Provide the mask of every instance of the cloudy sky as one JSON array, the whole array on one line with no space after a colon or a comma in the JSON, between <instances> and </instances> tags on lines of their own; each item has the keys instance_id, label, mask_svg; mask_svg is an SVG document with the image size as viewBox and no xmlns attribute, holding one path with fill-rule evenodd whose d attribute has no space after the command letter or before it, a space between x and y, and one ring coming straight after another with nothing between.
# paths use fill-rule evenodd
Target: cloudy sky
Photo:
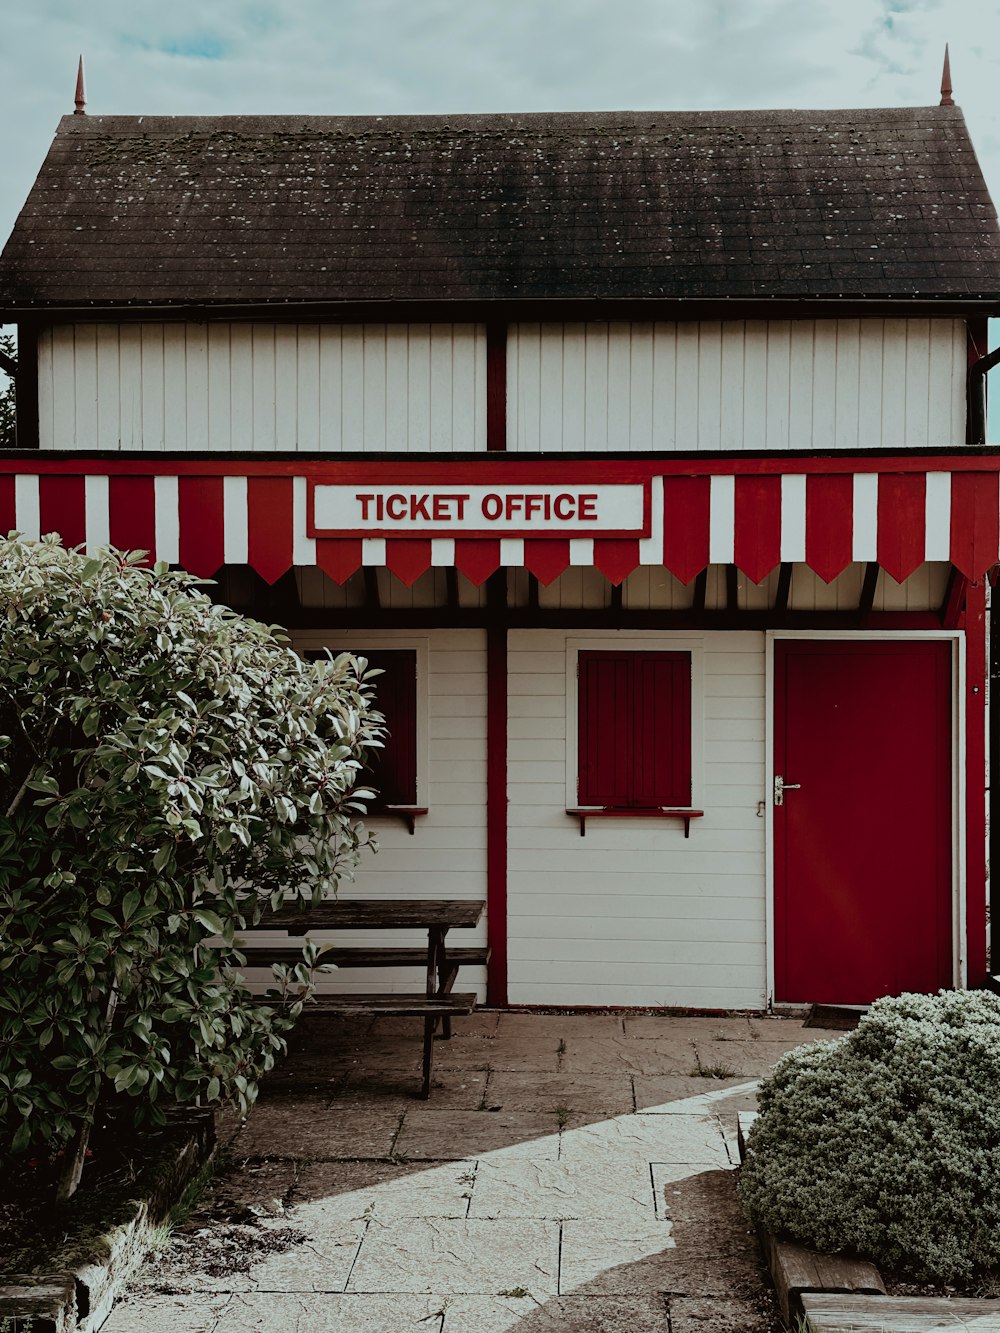
<instances>
[{"instance_id":1,"label":"cloudy sky","mask_svg":"<svg viewBox=\"0 0 1000 1333\"><path fill-rule=\"evenodd\" d=\"M89 110L94 114L369 113L868 106L923 105L937 102L944 43L950 41L956 99L963 107L995 198L1000 190L1000 5L962 0L212 0L34 0L20 4L5 0L0 51L0 122L6 128L0 156L0 239L5 239L47 148L60 115L72 111L77 56L85 56Z\"/></svg>"}]
</instances>

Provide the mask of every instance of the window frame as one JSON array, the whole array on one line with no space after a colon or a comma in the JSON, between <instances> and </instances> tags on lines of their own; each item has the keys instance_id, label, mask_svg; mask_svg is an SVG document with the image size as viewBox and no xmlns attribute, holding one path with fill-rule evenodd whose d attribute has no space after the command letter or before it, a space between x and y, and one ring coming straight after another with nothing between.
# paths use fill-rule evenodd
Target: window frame
<instances>
[{"instance_id":1,"label":"window frame","mask_svg":"<svg viewBox=\"0 0 1000 1333\"><path fill-rule=\"evenodd\" d=\"M320 651L329 648L331 652L348 651L358 656L365 656L366 648L374 652L410 651L415 653L415 688L414 692L415 726L415 807L428 807L429 784L429 641L428 637L403 636L384 631L339 631L296 633L293 640L294 650L304 653ZM367 821L397 819L396 815L379 804L372 806L365 817Z\"/></svg>"},{"instance_id":2,"label":"window frame","mask_svg":"<svg viewBox=\"0 0 1000 1333\"><path fill-rule=\"evenodd\" d=\"M690 800L682 808L698 809L704 806L704 646L702 636L679 633L667 636L654 632L637 631L608 637L568 638L566 644L566 758L565 809L586 808L597 809L602 807L584 807L578 795L580 742L579 731L579 656L581 652L687 653L691 660L690 721L690 763L691 785ZM642 807L615 806L623 812L633 811L641 818Z\"/></svg>"}]
</instances>

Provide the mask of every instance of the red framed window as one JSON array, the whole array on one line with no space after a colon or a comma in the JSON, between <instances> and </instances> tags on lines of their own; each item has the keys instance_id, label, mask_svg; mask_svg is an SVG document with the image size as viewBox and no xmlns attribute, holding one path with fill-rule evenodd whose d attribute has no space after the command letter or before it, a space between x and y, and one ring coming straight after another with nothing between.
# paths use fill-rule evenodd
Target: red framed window
<instances>
[{"instance_id":1,"label":"red framed window","mask_svg":"<svg viewBox=\"0 0 1000 1333\"><path fill-rule=\"evenodd\" d=\"M581 651L578 656L578 798L580 805L622 808L688 807L691 803L691 654L686 652L630 651Z\"/></svg>"},{"instance_id":2,"label":"red framed window","mask_svg":"<svg viewBox=\"0 0 1000 1333\"><path fill-rule=\"evenodd\" d=\"M375 708L385 716L388 735L384 739L384 748L369 750L367 763L359 785L370 785L376 793L376 799L368 805L371 813L391 805L416 806L417 788L417 678L416 651L411 649L369 649L352 647L348 650L356 657L364 657L372 668L378 668L382 673L371 680L375 690ZM335 655L343 649L332 648Z\"/></svg>"}]
</instances>

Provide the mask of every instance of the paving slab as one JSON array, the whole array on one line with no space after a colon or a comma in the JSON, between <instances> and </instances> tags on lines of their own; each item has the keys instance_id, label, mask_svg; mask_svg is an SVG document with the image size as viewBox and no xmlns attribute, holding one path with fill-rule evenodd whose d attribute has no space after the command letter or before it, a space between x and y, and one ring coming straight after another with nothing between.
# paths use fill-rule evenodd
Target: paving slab
<instances>
[{"instance_id":1,"label":"paving slab","mask_svg":"<svg viewBox=\"0 0 1000 1333\"><path fill-rule=\"evenodd\" d=\"M260 1101L252 1110L243 1130L232 1142L232 1150L236 1155L287 1158L388 1157L401 1122L397 1110L366 1106L353 1108L318 1100Z\"/></svg>"},{"instance_id":2,"label":"paving slab","mask_svg":"<svg viewBox=\"0 0 1000 1333\"><path fill-rule=\"evenodd\" d=\"M622 1162L611 1156L572 1162L527 1158L506 1158L499 1154L497 1159L486 1158L478 1163L469 1209L469 1217L534 1218L538 1219L593 1218L621 1219L625 1224L641 1218L655 1221L655 1203L649 1168L645 1162L631 1161Z\"/></svg>"},{"instance_id":3,"label":"paving slab","mask_svg":"<svg viewBox=\"0 0 1000 1333\"><path fill-rule=\"evenodd\" d=\"M559 1121L555 1114L508 1112L437 1110L431 1103L407 1111L395 1148L396 1155L407 1159L456 1160L479 1156L484 1153L511 1149L523 1144L533 1155L557 1158L559 1151Z\"/></svg>"},{"instance_id":4,"label":"paving slab","mask_svg":"<svg viewBox=\"0 0 1000 1333\"><path fill-rule=\"evenodd\" d=\"M713 1102L717 1102L726 1093L724 1104L731 1111L756 1108L756 1092L758 1080L748 1080L745 1075L737 1075L724 1079L670 1075L649 1076L636 1074L633 1079L635 1108L639 1114L660 1114L687 1113L686 1103L691 1099L703 1099L714 1093Z\"/></svg>"},{"instance_id":5,"label":"paving slab","mask_svg":"<svg viewBox=\"0 0 1000 1333\"><path fill-rule=\"evenodd\" d=\"M720 1079L742 1076L757 1078L767 1075L773 1066L776 1055L768 1043L753 1041L722 1041L698 1039L694 1044L696 1067L705 1075Z\"/></svg>"},{"instance_id":6,"label":"paving slab","mask_svg":"<svg viewBox=\"0 0 1000 1333\"><path fill-rule=\"evenodd\" d=\"M750 1019L745 1015L725 1016L705 1016L679 1017L666 1013L656 1014L625 1016L624 1023L625 1035L631 1039L655 1039L666 1037L673 1039L734 1039L743 1040L752 1038Z\"/></svg>"},{"instance_id":7,"label":"paving slab","mask_svg":"<svg viewBox=\"0 0 1000 1333\"><path fill-rule=\"evenodd\" d=\"M160 1295L132 1293L117 1303L109 1318L102 1326L102 1333L135 1333L140 1327L143 1333L213 1333L220 1325L220 1320L231 1298L228 1294L204 1294Z\"/></svg>"},{"instance_id":8,"label":"paving slab","mask_svg":"<svg viewBox=\"0 0 1000 1333\"><path fill-rule=\"evenodd\" d=\"M387 1067L376 1069L363 1067L347 1075L342 1087L337 1094L337 1105L375 1104L404 1113L418 1100L422 1085L422 1075L419 1069L410 1070ZM449 1072L449 1077L438 1077L437 1065L432 1083L431 1101L435 1107L476 1110L482 1102L489 1075L485 1069L465 1069Z\"/></svg>"},{"instance_id":9,"label":"paving slab","mask_svg":"<svg viewBox=\"0 0 1000 1333\"><path fill-rule=\"evenodd\" d=\"M367 1221L360 1221L323 1232L310 1225L307 1241L293 1248L270 1256L250 1268L248 1276L253 1287L260 1292L289 1293L294 1292L343 1292L365 1233Z\"/></svg>"},{"instance_id":10,"label":"paving slab","mask_svg":"<svg viewBox=\"0 0 1000 1333\"><path fill-rule=\"evenodd\" d=\"M421 1219L399 1221L393 1227L369 1228L349 1280L349 1290L357 1292L431 1292L447 1294L494 1295L500 1291L522 1288L539 1297L556 1294L559 1268L559 1223L533 1220Z\"/></svg>"},{"instance_id":11,"label":"paving slab","mask_svg":"<svg viewBox=\"0 0 1000 1333\"><path fill-rule=\"evenodd\" d=\"M578 1074L574 1073L532 1074L497 1070L490 1076L487 1094L488 1103L510 1111L550 1112L558 1114L561 1107L568 1123L578 1123L583 1117L626 1114L634 1110L632 1081L628 1071L619 1071L609 1074Z\"/></svg>"},{"instance_id":12,"label":"paving slab","mask_svg":"<svg viewBox=\"0 0 1000 1333\"><path fill-rule=\"evenodd\" d=\"M770 1303L768 1293L762 1288L756 1293L747 1292L740 1301L727 1298L671 1295L669 1299L670 1333L754 1333L759 1329L765 1333L773 1327L770 1318Z\"/></svg>"},{"instance_id":13,"label":"paving slab","mask_svg":"<svg viewBox=\"0 0 1000 1333\"><path fill-rule=\"evenodd\" d=\"M422 1163L342 1162L315 1163L303 1167L295 1190L289 1215L296 1226L313 1235L335 1231L357 1219L372 1218L380 1222L398 1218L431 1217L464 1218L468 1212L477 1166L475 1161L450 1162L433 1166Z\"/></svg>"},{"instance_id":14,"label":"paving slab","mask_svg":"<svg viewBox=\"0 0 1000 1333\"><path fill-rule=\"evenodd\" d=\"M470 1069L486 1069L550 1073L557 1073L560 1068L560 1058L557 1039L546 1036L539 1038L499 1037L440 1042L436 1047L434 1061L435 1072L439 1074L444 1071Z\"/></svg>"},{"instance_id":15,"label":"paving slab","mask_svg":"<svg viewBox=\"0 0 1000 1333\"><path fill-rule=\"evenodd\" d=\"M530 1297L457 1297L449 1298L446 1308L443 1333L540 1333L670 1333L666 1298L659 1295L613 1296L589 1297L563 1296L538 1301Z\"/></svg>"},{"instance_id":16,"label":"paving slab","mask_svg":"<svg viewBox=\"0 0 1000 1333\"><path fill-rule=\"evenodd\" d=\"M233 1297L217 1328L217 1333L419 1333L440 1333L443 1303L440 1299L414 1295L334 1295L295 1293L276 1301L274 1296L263 1294Z\"/></svg>"},{"instance_id":17,"label":"paving slab","mask_svg":"<svg viewBox=\"0 0 1000 1333\"><path fill-rule=\"evenodd\" d=\"M695 1067L693 1048L685 1039L672 1044L671 1052L657 1049L655 1055L647 1047L647 1043L631 1042L625 1037L588 1039L581 1033L567 1041L565 1050L559 1057L559 1070L564 1073L591 1074L632 1073L638 1066L643 1068L651 1056L660 1062L655 1066L658 1073L665 1058L669 1060L669 1070L680 1069L687 1073Z\"/></svg>"},{"instance_id":18,"label":"paving slab","mask_svg":"<svg viewBox=\"0 0 1000 1333\"><path fill-rule=\"evenodd\" d=\"M558 1046L560 1041L570 1043L573 1039L591 1041L621 1039L624 1035L624 1020L621 1015L601 1014L561 1014L511 1013L501 1013L497 1035L501 1039L519 1038L531 1040L548 1039Z\"/></svg>"},{"instance_id":19,"label":"paving slab","mask_svg":"<svg viewBox=\"0 0 1000 1333\"><path fill-rule=\"evenodd\" d=\"M729 1167L730 1162L722 1132L717 1122L705 1115L692 1114L668 1116L629 1116L564 1131L559 1159L570 1162L589 1162L610 1154L622 1162L637 1159L648 1162L675 1162L703 1166Z\"/></svg>"},{"instance_id":20,"label":"paving slab","mask_svg":"<svg viewBox=\"0 0 1000 1333\"><path fill-rule=\"evenodd\" d=\"M619 1217L613 1218L568 1220L563 1223L560 1257L560 1295L566 1295L586 1286L588 1293L633 1295L637 1292L663 1291L665 1287L658 1264L649 1262L675 1247L669 1222L650 1215L628 1221Z\"/></svg>"}]
</instances>

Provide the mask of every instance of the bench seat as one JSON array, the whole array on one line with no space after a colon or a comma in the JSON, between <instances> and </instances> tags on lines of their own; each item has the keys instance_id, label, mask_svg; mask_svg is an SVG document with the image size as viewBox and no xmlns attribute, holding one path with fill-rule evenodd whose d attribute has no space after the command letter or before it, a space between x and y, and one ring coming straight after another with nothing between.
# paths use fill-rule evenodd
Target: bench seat
<instances>
[{"instance_id":1,"label":"bench seat","mask_svg":"<svg viewBox=\"0 0 1000 1333\"><path fill-rule=\"evenodd\" d=\"M341 968L384 968L413 966L426 967L427 949L422 947L362 947L321 946L322 950L316 962L315 967L334 966ZM283 943L271 944L248 940L236 946L246 958L248 966L266 966L277 964L295 965L302 961L302 942L289 945ZM446 950L449 966L487 965L490 949L483 947L457 947Z\"/></svg>"}]
</instances>

